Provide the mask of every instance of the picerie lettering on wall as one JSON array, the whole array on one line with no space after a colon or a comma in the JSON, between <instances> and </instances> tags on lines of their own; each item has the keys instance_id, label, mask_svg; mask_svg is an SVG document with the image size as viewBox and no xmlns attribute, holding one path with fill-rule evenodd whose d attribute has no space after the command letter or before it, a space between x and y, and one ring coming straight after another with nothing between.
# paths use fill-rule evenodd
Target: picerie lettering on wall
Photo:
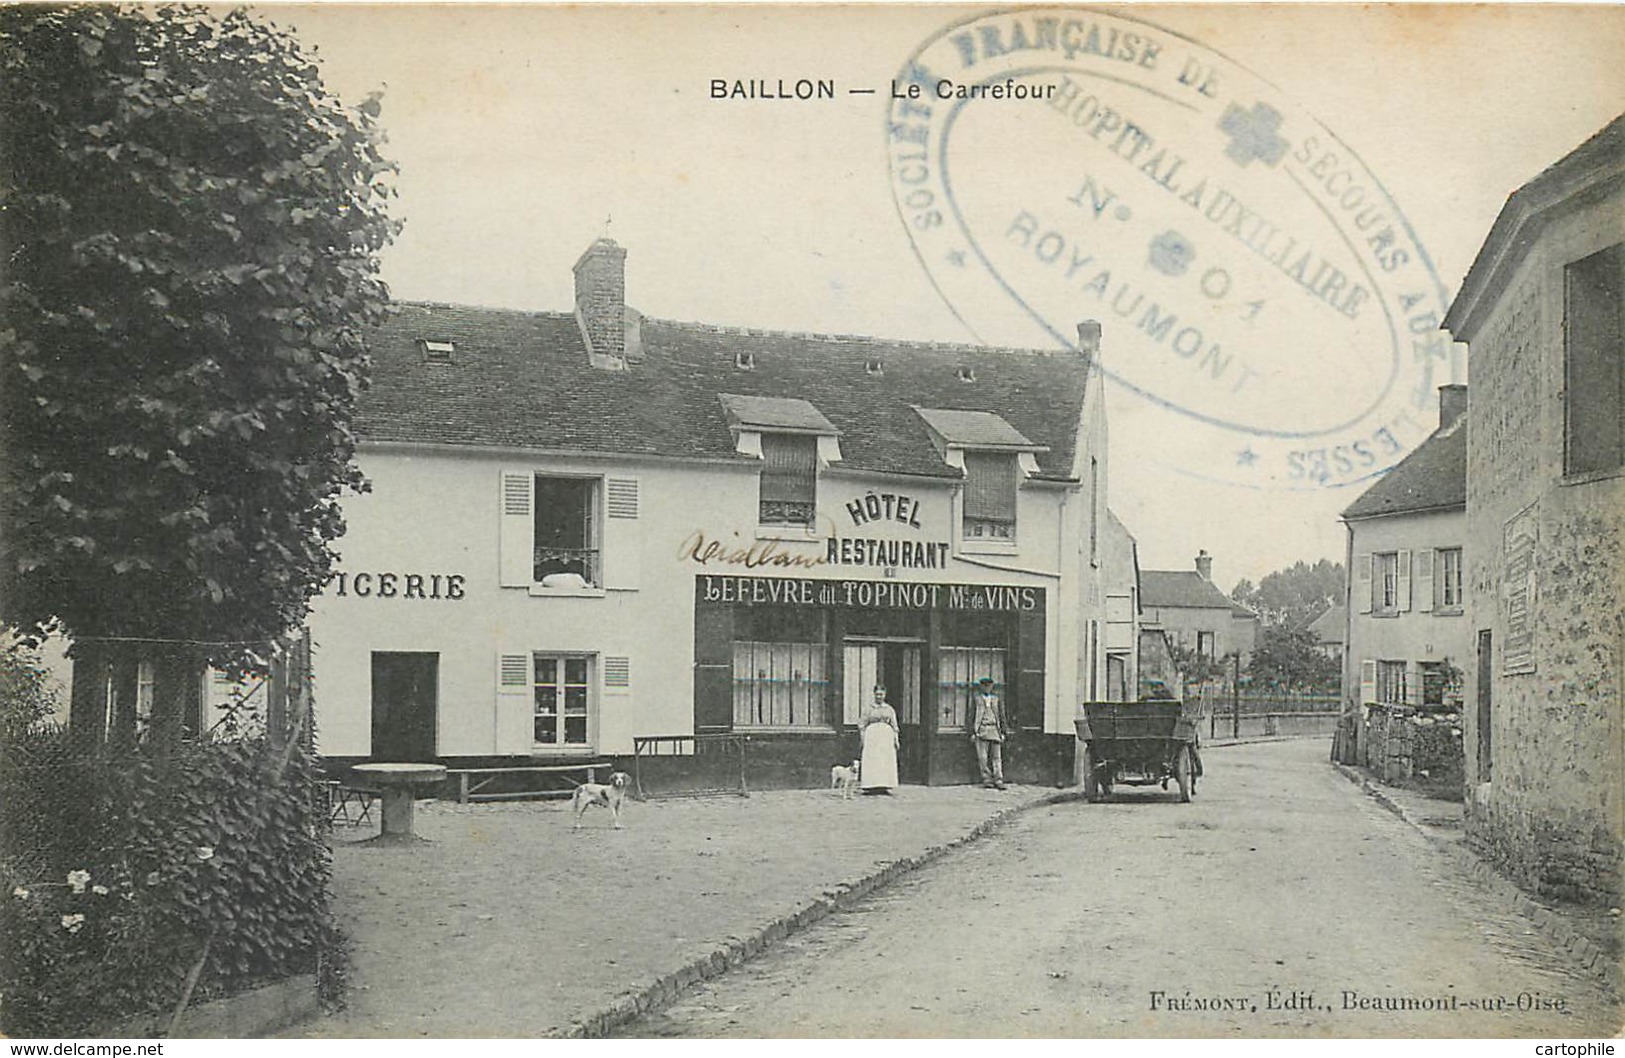
<instances>
[{"instance_id":1,"label":"picerie lettering on wall","mask_svg":"<svg viewBox=\"0 0 1625 1058\"><path fill-rule=\"evenodd\" d=\"M1044 589L1030 586L925 583L902 583L886 581L803 579L701 574L697 579L697 598L701 603L821 607L842 606L863 608L1007 612L1042 612Z\"/></svg>"},{"instance_id":2,"label":"picerie lettering on wall","mask_svg":"<svg viewBox=\"0 0 1625 1058\"><path fill-rule=\"evenodd\" d=\"M334 594L339 597L355 596L362 597L436 600L440 599L459 600L465 597L465 576L460 574L431 574L384 572L334 573L328 583L336 588Z\"/></svg>"}]
</instances>

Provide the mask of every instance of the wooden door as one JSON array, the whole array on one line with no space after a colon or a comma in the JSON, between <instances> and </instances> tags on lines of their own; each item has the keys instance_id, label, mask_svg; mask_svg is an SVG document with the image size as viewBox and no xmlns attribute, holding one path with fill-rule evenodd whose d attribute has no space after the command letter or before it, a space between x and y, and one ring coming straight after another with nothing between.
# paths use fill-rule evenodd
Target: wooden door
<instances>
[{"instance_id":1,"label":"wooden door","mask_svg":"<svg viewBox=\"0 0 1625 1058\"><path fill-rule=\"evenodd\" d=\"M438 654L374 652L372 656L372 759L385 762L433 762L436 758L436 735L438 692Z\"/></svg>"}]
</instances>

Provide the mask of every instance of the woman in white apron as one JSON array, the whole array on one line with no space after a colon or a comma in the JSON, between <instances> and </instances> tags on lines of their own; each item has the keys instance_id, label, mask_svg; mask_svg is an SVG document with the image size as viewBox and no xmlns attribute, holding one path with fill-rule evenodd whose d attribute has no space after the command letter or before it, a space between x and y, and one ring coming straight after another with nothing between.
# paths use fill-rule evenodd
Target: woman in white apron
<instances>
[{"instance_id":1,"label":"woman in white apron","mask_svg":"<svg viewBox=\"0 0 1625 1058\"><path fill-rule=\"evenodd\" d=\"M886 699L885 689L877 685L874 689L874 701L859 721L862 745L860 784L864 794L890 793L898 783L897 756L899 730L896 712Z\"/></svg>"}]
</instances>

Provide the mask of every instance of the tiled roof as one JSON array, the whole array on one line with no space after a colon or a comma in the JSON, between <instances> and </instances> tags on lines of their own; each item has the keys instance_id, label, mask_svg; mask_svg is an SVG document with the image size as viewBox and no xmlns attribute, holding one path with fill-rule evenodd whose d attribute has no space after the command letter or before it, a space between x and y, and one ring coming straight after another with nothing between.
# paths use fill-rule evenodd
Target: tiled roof
<instances>
[{"instance_id":1,"label":"tiled roof","mask_svg":"<svg viewBox=\"0 0 1625 1058\"><path fill-rule=\"evenodd\" d=\"M1466 419L1464 415L1446 428L1438 430L1376 482L1341 513L1346 520L1466 506Z\"/></svg>"},{"instance_id":2,"label":"tiled roof","mask_svg":"<svg viewBox=\"0 0 1625 1058\"><path fill-rule=\"evenodd\" d=\"M372 382L361 401L357 427L363 442L407 442L738 459L721 394L805 399L834 425L841 437L841 467L952 478L960 475L940 457L915 406L994 412L1047 451L1037 455L1041 478L1068 479L1090 370L1086 359L1072 350L1034 351L907 342L873 338L749 331L651 319L641 321L641 358L620 372L592 368L574 315L399 302L391 318L369 340L373 361ZM429 363L418 343L424 339L457 343L452 363ZM961 382L959 368L970 367L976 381ZM748 370L739 367L739 353L750 353Z\"/></svg>"},{"instance_id":3,"label":"tiled roof","mask_svg":"<svg viewBox=\"0 0 1625 1058\"><path fill-rule=\"evenodd\" d=\"M1237 608L1235 603L1211 582L1195 571L1164 571L1142 570L1141 575L1142 606L1146 608L1174 607L1179 608L1218 608L1234 612Z\"/></svg>"},{"instance_id":4,"label":"tiled roof","mask_svg":"<svg viewBox=\"0 0 1625 1058\"><path fill-rule=\"evenodd\" d=\"M1328 609L1308 626L1308 631L1314 635L1319 643L1344 643L1346 639L1346 612L1342 606L1334 605Z\"/></svg>"},{"instance_id":5,"label":"tiled roof","mask_svg":"<svg viewBox=\"0 0 1625 1058\"><path fill-rule=\"evenodd\" d=\"M748 396L725 393L718 395L723 407L734 424L746 429L752 428L804 433L833 434L838 432L825 416L807 401L795 398Z\"/></svg>"},{"instance_id":6,"label":"tiled roof","mask_svg":"<svg viewBox=\"0 0 1625 1058\"><path fill-rule=\"evenodd\" d=\"M1472 341L1519 264L1539 238L1546 221L1566 207L1596 200L1598 190L1625 180L1625 114L1621 115L1565 156L1552 164L1511 194L1492 225L1442 323L1457 341Z\"/></svg>"},{"instance_id":7,"label":"tiled roof","mask_svg":"<svg viewBox=\"0 0 1625 1058\"><path fill-rule=\"evenodd\" d=\"M1035 445L1001 417L991 412L935 409L922 407L915 409L920 416L948 445L997 448L1023 448L1031 450L1040 447Z\"/></svg>"}]
</instances>

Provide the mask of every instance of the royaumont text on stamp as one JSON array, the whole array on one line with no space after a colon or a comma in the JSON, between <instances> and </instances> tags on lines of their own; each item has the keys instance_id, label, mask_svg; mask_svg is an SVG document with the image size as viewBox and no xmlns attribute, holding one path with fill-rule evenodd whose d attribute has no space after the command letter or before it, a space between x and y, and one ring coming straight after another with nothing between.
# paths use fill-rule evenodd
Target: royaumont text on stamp
<instances>
[{"instance_id":1,"label":"royaumont text on stamp","mask_svg":"<svg viewBox=\"0 0 1625 1058\"><path fill-rule=\"evenodd\" d=\"M709 98L722 100L805 101L832 100L840 94L857 95L874 95L876 90L870 87L850 87L840 90L835 79L795 78L712 78L709 82ZM911 99L1021 101L1047 101L1055 98L1059 86L1053 83L1027 84L1009 78L980 83L965 83L942 78L926 84L893 80L890 84L890 98L895 99Z\"/></svg>"}]
</instances>

